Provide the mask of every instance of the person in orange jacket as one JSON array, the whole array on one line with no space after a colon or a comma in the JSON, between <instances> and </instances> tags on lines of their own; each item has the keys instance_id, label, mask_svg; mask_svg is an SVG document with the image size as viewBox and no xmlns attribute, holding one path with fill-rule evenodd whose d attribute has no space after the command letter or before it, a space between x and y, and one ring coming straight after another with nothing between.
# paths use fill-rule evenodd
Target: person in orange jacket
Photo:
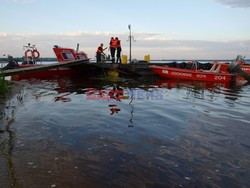
<instances>
[{"instance_id":1,"label":"person in orange jacket","mask_svg":"<svg viewBox=\"0 0 250 188\"><path fill-rule=\"evenodd\" d=\"M121 42L118 38L118 37L115 38L116 42L116 48L117 52L116 57L117 55L116 63L121 63L121 53L122 49L121 46Z\"/></svg>"},{"instance_id":2,"label":"person in orange jacket","mask_svg":"<svg viewBox=\"0 0 250 188\"><path fill-rule=\"evenodd\" d=\"M110 41L109 45L110 43L110 50L112 63L115 63L115 55L116 47L117 43L116 45L117 41L113 38L115 37L111 37Z\"/></svg>"},{"instance_id":3,"label":"person in orange jacket","mask_svg":"<svg viewBox=\"0 0 250 188\"><path fill-rule=\"evenodd\" d=\"M105 55L104 51L106 48L103 49L103 43L101 43L99 47L97 49L96 55L97 63L100 63L101 61L101 57L103 53Z\"/></svg>"}]
</instances>

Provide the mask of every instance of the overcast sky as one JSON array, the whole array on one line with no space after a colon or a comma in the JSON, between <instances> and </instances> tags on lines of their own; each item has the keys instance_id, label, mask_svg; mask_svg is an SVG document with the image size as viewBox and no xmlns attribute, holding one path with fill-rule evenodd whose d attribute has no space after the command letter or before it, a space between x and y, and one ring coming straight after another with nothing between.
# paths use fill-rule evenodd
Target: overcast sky
<instances>
[{"instance_id":1,"label":"overcast sky","mask_svg":"<svg viewBox=\"0 0 250 188\"><path fill-rule=\"evenodd\" d=\"M109 1L97 0L88 1L78 0L0 0L0 58L5 54L10 54L14 56L22 56L24 52L22 47L28 43L35 44L40 52L42 57L55 57L52 48L56 45L75 48L78 42L80 45L80 49L88 53L90 58L94 58L96 49L101 42L107 47L111 36L118 37L122 40L123 54L128 54L128 48L129 44L126 40L128 37L128 24L132 24L132 33L136 40L132 45L133 54L133 58L142 59L146 54L150 54L152 59L233 59L238 54L246 55L250 59L250 0L148 0L144 1L140 0L107 0Z\"/></svg>"}]
</instances>

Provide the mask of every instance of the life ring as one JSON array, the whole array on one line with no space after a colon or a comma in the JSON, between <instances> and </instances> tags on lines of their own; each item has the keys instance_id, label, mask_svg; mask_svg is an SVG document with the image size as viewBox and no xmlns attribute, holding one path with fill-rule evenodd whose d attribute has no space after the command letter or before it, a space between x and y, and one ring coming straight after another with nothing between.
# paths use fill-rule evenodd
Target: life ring
<instances>
[{"instance_id":1,"label":"life ring","mask_svg":"<svg viewBox=\"0 0 250 188\"><path fill-rule=\"evenodd\" d=\"M29 49L25 51L25 55L26 59L32 59L33 55L33 54L32 50ZM29 53L31 54L28 54Z\"/></svg>"},{"instance_id":2,"label":"life ring","mask_svg":"<svg viewBox=\"0 0 250 188\"><path fill-rule=\"evenodd\" d=\"M36 49L32 51L32 55L34 59L38 59L40 56L40 54Z\"/></svg>"}]
</instances>

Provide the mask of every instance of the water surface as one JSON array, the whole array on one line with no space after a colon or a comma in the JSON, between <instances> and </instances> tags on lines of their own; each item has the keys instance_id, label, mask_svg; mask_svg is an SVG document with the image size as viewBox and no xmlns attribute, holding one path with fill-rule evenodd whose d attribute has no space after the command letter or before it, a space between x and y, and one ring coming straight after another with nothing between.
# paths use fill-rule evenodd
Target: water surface
<instances>
[{"instance_id":1,"label":"water surface","mask_svg":"<svg viewBox=\"0 0 250 188\"><path fill-rule=\"evenodd\" d=\"M59 78L54 80L35 80L23 81L25 87L16 97L6 104L4 120L2 119L0 138L0 187L127 187L250 187L249 179L250 175L250 114L249 109L250 85L240 86L195 82L178 82L170 80L147 79L143 78L135 80L131 79L113 80L73 78ZM123 95L118 96L116 92L111 91L123 90Z\"/></svg>"}]
</instances>

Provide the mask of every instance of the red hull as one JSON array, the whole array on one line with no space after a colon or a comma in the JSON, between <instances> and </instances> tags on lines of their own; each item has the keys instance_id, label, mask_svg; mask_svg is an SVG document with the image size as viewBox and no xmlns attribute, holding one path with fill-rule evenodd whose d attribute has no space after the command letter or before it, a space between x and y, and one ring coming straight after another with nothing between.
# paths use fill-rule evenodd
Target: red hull
<instances>
[{"instance_id":1,"label":"red hull","mask_svg":"<svg viewBox=\"0 0 250 188\"><path fill-rule=\"evenodd\" d=\"M167 78L179 79L188 80L208 81L213 82L229 82L233 80L234 78L234 74L231 74L227 72L221 71L218 73L210 72L202 70L192 70L179 68L175 68L166 66L150 66L150 67L154 72L162 77Z\"/></svg>"},{"instance_id":2,"label":"red hull","mask_svg":"<svg viewBox=\"0 0 250 188\"><path fill-rule=\"evenodd\" d=\"M221 65L221 70L223 71L227 71L227 69L230 64L231 63L224 63L214 62L214 64ZM250 74L250 65L246 64L240 64L241 69L248 74Z\"/></svg>"},{"instance_id":3,"label":"red hull","mask_svg":"<svg viewBox=\"0 0 250 188\"><path fill-rule=\"evenodd\" d=\"M64 76L70 76L78 74L83 71L82 67L77 66L75 67L62 67L54 69L47 70L43 70L38 72L34 72L22 74L14 75L10 78L13 80L18 80L34 78L43 79L47 79ZM38 65L25 65L27 66L23 66L23 67L40 66Z\"/></svg>"}]
</instances>

